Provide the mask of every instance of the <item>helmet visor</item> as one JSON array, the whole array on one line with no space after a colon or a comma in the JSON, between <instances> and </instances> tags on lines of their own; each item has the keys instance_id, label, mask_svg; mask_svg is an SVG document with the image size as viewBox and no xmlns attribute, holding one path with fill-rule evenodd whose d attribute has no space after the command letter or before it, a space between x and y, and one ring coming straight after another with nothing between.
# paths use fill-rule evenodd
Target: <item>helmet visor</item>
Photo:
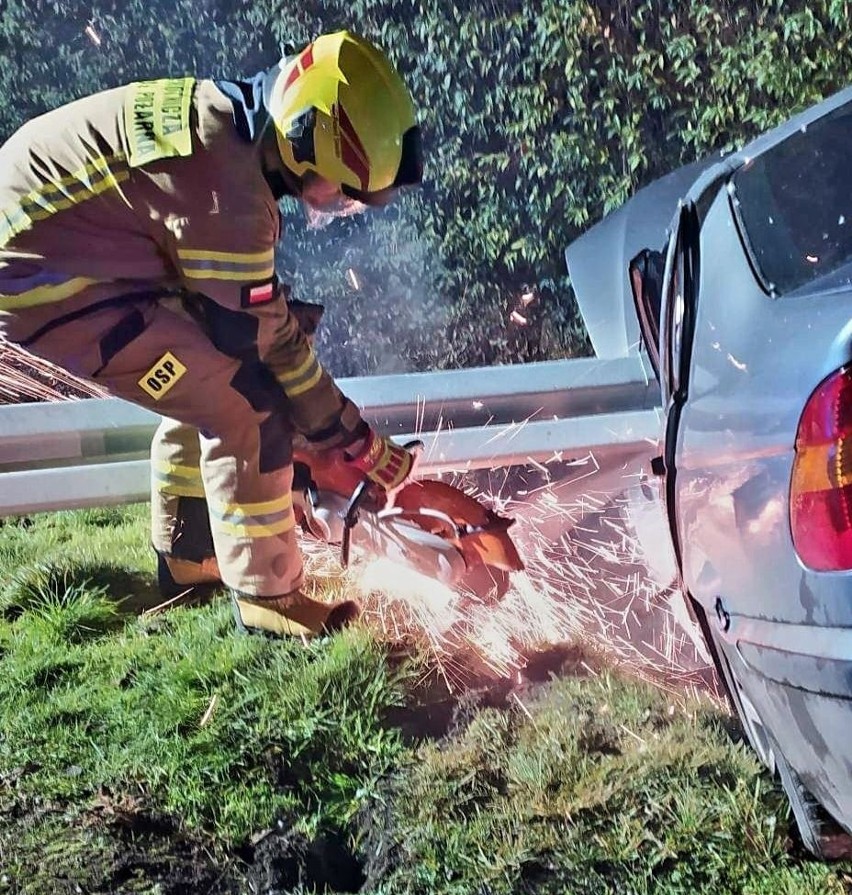
<instances>
[{"instance_id":1,"label":"helmet visor","mask_svg":"<svg viewBox=\"0 0 852 895\"><path fill-rule=\"evenodd\" d=\"M309 229L321 229L328 225L331 221L339 218L348 217L363 212L368 206L364 203L341 192L336 194L334 198L321 203L309 202L303 198L302 204Z\"/></svg>"},{"instance_id":2,"label":"helmet visor","mask_svg":"<svg viewBox=\"0 0 852 895\"><path fill-rule=\"evenodd\" d=\"M393 186L380 190L369 192L358 190L346 184L341 184L341 190L344 196L365 206L372 207L383 207L390 203L398 193L398 189Z\"/></svg>"}]
</instances>

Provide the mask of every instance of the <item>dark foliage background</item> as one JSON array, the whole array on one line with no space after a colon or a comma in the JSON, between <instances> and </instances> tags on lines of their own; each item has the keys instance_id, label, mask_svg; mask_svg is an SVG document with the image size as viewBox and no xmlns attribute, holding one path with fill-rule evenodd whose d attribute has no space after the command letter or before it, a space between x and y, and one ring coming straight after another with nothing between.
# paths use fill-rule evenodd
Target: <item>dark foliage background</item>
<instances>
[{"instance_id":1,"label":"dark foliage background","mask_svg":"<svg viewBox=\"0 0 852 895\"><path fill-rule=\"evenodd\" d=\"M571 239L649 180L714 149L734 146L847 83L852 62L848 2L821 0L810 2L710 0L688 4L666 0L542 0L534 5L516 0L299 0L115 0L93 4L80 0L6 0L0 7L0 136L5 137L24 119L80 95L138 78L189 73L205 76L247 75L276 61L280 48L299 47L321 31L348 26L383 44L409 81L421 112L428 155L426 185L390 209L307 233L297 208L291 209L279 267L299 298L323 301L328 308L321 345L325 361L337 375L528 361L587 353L588 347L565 272L563 250ZM522 294L532 292L524 324L509 319Z\"/></svg>"}]
</instances>

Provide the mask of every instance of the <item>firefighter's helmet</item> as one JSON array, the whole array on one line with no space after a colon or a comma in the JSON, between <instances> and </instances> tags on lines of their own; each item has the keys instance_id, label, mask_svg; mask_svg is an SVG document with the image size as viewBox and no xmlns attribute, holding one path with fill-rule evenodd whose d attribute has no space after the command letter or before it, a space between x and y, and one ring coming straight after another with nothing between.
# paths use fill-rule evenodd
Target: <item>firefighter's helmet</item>
<instances>
[{"instance_id":1,"label":"firefighter's helmet","mask_svg":"<svg viewBox=\"0 0 852 895\"><path fill-rule=\"evenodd\" d=\"M339 186L348 198L371 205L384 204L400 186L419 183L422 177L422 154L413 101L403 81L383 52L366 40L346 31L320 36L297 55L283 60L267 81L265 102L275 125L279 151L286 168L300 179L312 172Z\"/></svg>"}]
</instances>

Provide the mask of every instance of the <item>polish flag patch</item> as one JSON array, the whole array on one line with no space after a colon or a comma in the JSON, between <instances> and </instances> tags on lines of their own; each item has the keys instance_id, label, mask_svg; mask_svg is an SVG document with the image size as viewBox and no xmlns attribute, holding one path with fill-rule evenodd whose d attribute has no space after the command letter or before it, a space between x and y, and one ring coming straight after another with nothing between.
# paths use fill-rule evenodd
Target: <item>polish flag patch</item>
<instances>
[{"instance_id":1,"label":"polish flag patch","mask_svg":"<svg viewBox=\"0 0 852 895\"><path fill-rule=\"evenodd\" d=\"M254 307L268 303L275 299L277 295L276 282L275 276L271 279L256 283L248 284L242 288L241 301L242 308L249 308Z\"/></svg>"}]
</instances>

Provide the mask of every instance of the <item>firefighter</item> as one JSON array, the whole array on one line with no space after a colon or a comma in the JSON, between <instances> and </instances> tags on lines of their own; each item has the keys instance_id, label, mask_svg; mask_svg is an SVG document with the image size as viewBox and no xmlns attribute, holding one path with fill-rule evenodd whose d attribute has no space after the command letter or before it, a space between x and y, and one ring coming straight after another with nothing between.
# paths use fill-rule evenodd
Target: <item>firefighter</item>
<instances>
[{"instance_id":1,"label":"firefighter","mask_svg":"<svg viewBox=\"0 0 852 895\"><path fill-rule=\"evenodd\" d=\"M314 451L337 451L389 496L411 476L415 456L372 430L322 367L275 277L274 250L280 234L278 198L297 196L314 222L388 203L402 187L422 180L420 139L411 96L383 52L364 39L343 31L321 36L300 52L250 80L222 82L187 77L134 83L73 102L26 123L0 150L0 335L127 400L156 412L163 418L152 444L152 541L158 557L159 582L165 594L221 580L229 588L239 626L278 635L309 635L341 628L359 613L355 601L324 603L305 596L292 499L292 441L298 436Z\"/></svg>"}]
</instances>

